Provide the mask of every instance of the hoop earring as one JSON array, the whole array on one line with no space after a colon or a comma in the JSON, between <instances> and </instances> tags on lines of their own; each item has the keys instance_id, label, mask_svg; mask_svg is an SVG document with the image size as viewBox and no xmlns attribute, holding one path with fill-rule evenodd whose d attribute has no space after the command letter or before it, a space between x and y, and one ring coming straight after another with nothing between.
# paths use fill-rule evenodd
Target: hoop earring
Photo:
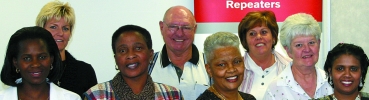
<instances>
[{"instance_id":1,"label":"hoop earring","mask_svg":"<svg viewBox=\"0 0 369 100\"><path fill-rule=\"evenodd\" d=\"M115 69L118 70L119 70L117 65L115 65Z\"/></svg>"},{"instance_id":2,"label":"hoop earring","mask_svg":"<svg viewBox=\"0 0 369 100\"><path fill-rule=\"evenodd\" d=\"M50 70L52 70L53 69L53 65L51 64Z\"/></svg>"},{"instance_id":3,"label":"hoop earring","mask_svg":"<svg viewBox=\"0 0 369 100\"><path fill-rule=\"evenodd\" d=\"M359 87L363 87L362 77L361 76L360 81Z\"/></svg>"},{"instance_id":4,"label":"hoop earring","mask_svg":"<svg viewBox=\"0 0 369 100\"><path fill-rule=\"evenodd\" d=\"M332 76L330 76L329 79L329 84L333 85Z\"/></svg>"},{"instance_id":5,"label":"hoop earring","mask_svg":"<svg viewBox=\"0 0 369 100\"><path fill-rule=\"evenodd\" d=\"M16 73L19 73L20 71L20 69L16 68Z\"/></svg>"}]
</instances>

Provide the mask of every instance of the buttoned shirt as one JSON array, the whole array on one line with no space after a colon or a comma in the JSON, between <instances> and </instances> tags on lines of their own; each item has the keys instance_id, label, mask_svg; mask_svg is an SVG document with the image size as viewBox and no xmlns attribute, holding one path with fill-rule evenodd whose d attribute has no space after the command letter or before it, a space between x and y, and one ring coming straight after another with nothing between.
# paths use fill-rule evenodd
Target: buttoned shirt
<instances>
[{"instance_id":1,"label":"buttoned shirt","mask_svg":"<svg viewBox=\"0 0 369 100\"><path fill-rule=\"evenodd\" d=\"M153 63L154 64L153 68L149 68L149 73L151 73L151 76L154 82L163 83L168 85L173 86L181 90L182 93L185 100L194 100L210 86L209 81L209 77L206 71L203 57L203 53L199 52L194 44L192 44L192 58L184 64L183 72L180 78L178 78L176 70L168 57L165 45L164 46L162 50L163 51L158 52Z\"/></svg>"},{"instance_id":2,"label":"buttoned shirt","mask_svg":"<svg viewBox=\"0 0 369 100\"><path fill-rule=\"evenodd\" d=\"M279 76L272 81L267 90L264 97L264 100L303 100L314 99L309 97L309 96L302 88L294 79L294 77L292 73L291 67L287 67ZM315 67L317 75L317 82L315 91L314 98L318 98L323 97L329 95L333 93L333 90L327 81L327 78L324 71L325 70Z\"/></svg>"},{"instance_id":3,"label":"buttoned shirt","mask_svg":"<svg viewBox=\"0 0 369 100\"><path fill-rule=\"evenodd\" d=\"M264 70L254 62L247 52L245 53L244 57L245 71L244 75L244 79L242 83L239 88L239 91L251 94L258 100L262 100L264 96L264 94L269 85L276 76L283 71L283 69L290 65L290 61L292 61L291 59L282 55L275 51L272 51L273 56L274 54L275 59L275 63L271 66L265 69Z\"/></svg>"}]
</instances>

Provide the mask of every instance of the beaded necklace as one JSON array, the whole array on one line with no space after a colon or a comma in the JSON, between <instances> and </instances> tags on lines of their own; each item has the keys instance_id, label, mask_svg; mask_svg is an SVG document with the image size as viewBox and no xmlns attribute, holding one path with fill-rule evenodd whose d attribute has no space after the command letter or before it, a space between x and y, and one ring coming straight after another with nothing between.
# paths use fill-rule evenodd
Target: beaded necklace
<instances>
[{"instance_id":1,"label":"beaded necklace","mask_svg":"<svg viewBox=\"0 0 369 100\"><path fill-rule=\"evenodd\" d=\"M360 97L360 92L355 99L356 100L361 100ZM333 100L338 100L333 94L332 95Z\"/></svg>"}]
</instances>

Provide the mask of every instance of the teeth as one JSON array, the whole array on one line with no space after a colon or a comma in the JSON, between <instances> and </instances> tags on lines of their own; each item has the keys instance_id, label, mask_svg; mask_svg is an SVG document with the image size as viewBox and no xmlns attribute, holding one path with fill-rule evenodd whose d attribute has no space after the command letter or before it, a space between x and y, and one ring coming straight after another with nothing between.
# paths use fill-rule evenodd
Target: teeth
<instances>
[{"instance_id":1,"label":"teeth","mask_svg":"<svg viewBox=\"0 0 369 100\"><path fill-rule=\"evenodd\" d=\"M137 65L137 63L133 63L135 64L131 64L127 65L127 67L132 69L136 67Z\"/></svg>"},{"instance_id":2,"label":"teeth","mask_svg":"<svg viewBox=\"0 0 369 100\"><path fill-rule=\"evenodd\" d=\"M265 45L261 43L256 45L257 46L260 47L258 46L263 46Z\"/></svg>"},{"instance_id":3,"label":"teeth","mask_svg":"<svg viewBox=\"0 0 369 100\"><path fill-rule=\"evenodd\" d=\"M347 81L342 81L343 84L351 84L353 82Z\"/></svg>"},{"instance_id":4,"label":"teeth","mask_svg":"<svg viewBox=\"0 0 369 100\"><path fill-rule=\"evenodd\" d=\"M229 80L235 79L238 77L236 76L232 76L234 77L229 77L225 79L231 79Z\"/></svg>"},{"instance_id":5,"label":"teeth","mask_svg":"<svg viewBox=\"0 0 369 100\"><path fill-rule=\"evenodd\" d=\"M301 57L303 58L307 58L312 56L313 55L310 55L306 56Z\"/></svg>"},{"instance_id":6,"label":"teeth","mask_svg":"<svg viewBox=\"0 0 369 100\"><path fill-rule=\"evenodd\" d=\"M56 42L62 42L64 40L56 40Z\"/></svg>"},{"instance_id":7,"label":"teeth","mask_svg":"<svg viewBox=\"0 0 369 100\"><path fill-rule=\"evenodd\" d=\"M36 73L32 73L32 74L36 74L37 75L41 73L37 72Z\"/></svg>"},{"instance_id":8,"label":"teeth","mask_svg":"<svg viewBox=\"0 0 369 100\"><path fill-rule=\"evenodd\" d=\"M182 40L176 40L174 41L180 42L184 41Z\"/></svg>"}]
</instances>

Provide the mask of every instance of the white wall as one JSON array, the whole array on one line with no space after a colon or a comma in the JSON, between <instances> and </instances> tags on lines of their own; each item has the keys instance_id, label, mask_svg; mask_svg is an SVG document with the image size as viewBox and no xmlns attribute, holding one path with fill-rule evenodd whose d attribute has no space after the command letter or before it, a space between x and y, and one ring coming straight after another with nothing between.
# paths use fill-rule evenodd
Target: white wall
<instances>
[{"instance_id":1,"label":"white wall","mask_svg":"<svg viewBox=\"0 0 369 100\"><path fill-rule=\"evenodd\" d=\"M367 0L357 0L353 1L341 0L336 0L333 2L331 2L331 17L330 15L331 23L331 42L331 48L342 42L347 43L351 43L362 47L367 55L369 54L369 45L367 44L369 41L368 37L369 23L369 9L368 4L369 6L369 1ZM366 80L365 82L363 91L368 92L369 92L369 74L366 75Z\"/></svg>"},{"instance_id":2,"label":"white wall","mask_svg":"<svg viewBox=\"0 0 369 100\"><path fill-rule=\"evenodd\" d=\"M153 49L156 51L161 50L163 43L158 24L160 20L162 20L164 13L169 7L176 5L182 5L188 7L192 12L194 8L193 0L115 0L106 1L102 0L61 0L64 2L69 2L74 9L76 14L76 25L71 40L68 45L67 50L72 53L73 56L90 64L94 67L99 83L107 81L113 78L113 77L117 72L114 67L115 65L111 48L111 37L114 31L121 26L128 24L133 24L141 26L147 29L152 34L153 42ZM1 36L0 43L0 64L2 67L5 56L5 52L8 41L11 35L17 30L23 27L30 26L34 26L36 17L43 5L52 0L0 0L0 32ZM321 56L317 66L322 67L324 62L326 53L330 48L330 28L329 24L325 24L325 22L330 22L329 7L330 0L324 0L323 3L323 15L323 28L321 52ZM203 42L207 36L212 33L196 33L194 42L202 52L203 46ZM280 46L280 44L277 44L276 51L285 52ZM6 86L0 85L0 90Z\"/></svg>"},{"instance_id":3,"label":"white wall","mask_svg":"<svg viewBox=\"0 0 369 100\"><path fill-rule=\"evenodd\" d=\"M153 42L153 49L156 51L162 48L163 43L159 28L159 21L162 20L164 13L169 7L176 5L182 5L187 7L193 11L193 0L113 0L109 1L101 0L61 0L64 2L69 2L74 9L76 14L76 25L71 40L68 45L67 50L71 52L73 56L77 58L91 64L94 68L99 82L104 82L112 79L117 72L115 69L115 64L111 47L111 39L113 32L121 26L128 24L133 24L141 26L147 29L152 34ZM34 26L37 15L42 7L51 0L0 0L0 32L1 36L0 43L0 64L2 67L5 56L6 47L10 37L15 31L23 27L30 26ZM0 90L5 86L0 85Z\"/></svg>"}]
</instances>

